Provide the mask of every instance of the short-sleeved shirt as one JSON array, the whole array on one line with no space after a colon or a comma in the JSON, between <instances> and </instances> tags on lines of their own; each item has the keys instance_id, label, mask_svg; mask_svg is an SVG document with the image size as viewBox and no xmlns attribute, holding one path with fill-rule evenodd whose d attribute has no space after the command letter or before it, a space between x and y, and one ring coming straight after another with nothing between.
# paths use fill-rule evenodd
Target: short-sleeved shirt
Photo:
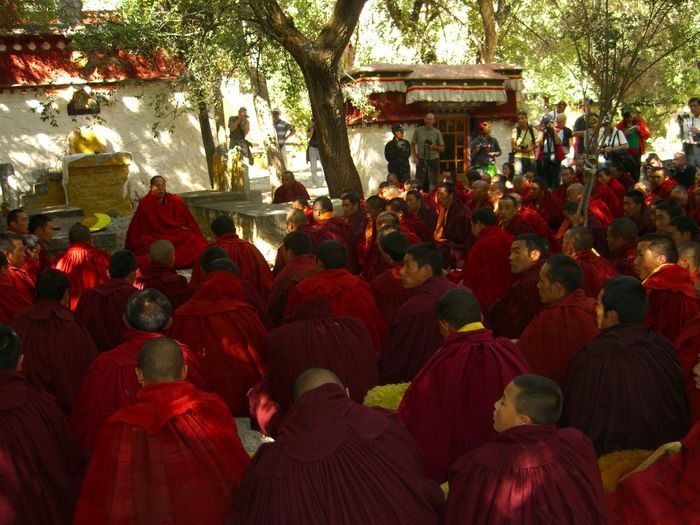
<instances>
[{"instance_id":1,"label":"short-sleeved shirt","mask_svg":"<svg viewBox=\"0 0 700 525\"><path fill-rule=\"evenodd\" d=\"M289 123L281 119L275 123L275 127L277 136L278 144L280 146L284 146L287 138L287 134L294 129Z\"/></svg>"},{"instance_id":2,"label":"short-sleeved shirt","mask_svg":"<svg viewBox=\"0 0 700 525\"><path fill-rule=\"evenodd\" d=\"M426 141L430 141L439 146L443 146L444 142L440 130L434 127L429 129L424 126L420 126L415 129L411 141L411 145L415 144L417 156L422 159L432 160L439 159L441 153L426 147Z\"/></svg>"},{"instance_id":3,"label":"short-sleeved shirt","mask_svg":"<svg viewBox=\"0 0 700 525\"><path fill-rule=\"evenodd\" d=\"M532 126L528 125L528 127L524 130L517 126L512 130L511 139L515 141L516 145L515 156L517 158L536 158L534 150L531 152L523 152L518 149L520 147L533 145L534 146L536 142L537 134Z\"/></svg>"}]
</instances>

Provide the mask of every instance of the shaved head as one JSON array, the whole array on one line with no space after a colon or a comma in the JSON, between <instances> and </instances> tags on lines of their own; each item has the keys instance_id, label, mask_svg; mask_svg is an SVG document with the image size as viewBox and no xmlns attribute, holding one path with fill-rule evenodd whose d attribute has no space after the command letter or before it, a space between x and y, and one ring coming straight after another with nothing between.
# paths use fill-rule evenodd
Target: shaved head
<instances>
[{"instance_id":1,"label":"shaved head","mask_svg":"<svg viewBox=\"0 0 700 525\"><path fill-rule=\"evenodd\" d=\"M174 262L175 251L174 250L174 245L168 240L161 239L153 242L149 247L149 259L151 263L168 265L172 265Z\"/></svg>"},{"instance_id":2,"label":"shaved head","mask_svg":"<svg viewBox=\"0 0 700 525\"><path fill-rule=\"evenodd\" d=\"M311 368L299 375L294 385L293 392L293 397L295 400L302 396L305 393L309 391L325 384L334 384L340 387L341 391L345 387L335 373L327 369L319 368Z\"/></svg>"},{"instance_id":3,"label":"shaved head","mask_svg":"<svg viewBox=\"0 0 700 525\"><path fill-rule=\"evenodd\" d=\"M180 345L171 339L164 337L158 337L150 340L142 346L138 356L138 369L141 373L144 384L170 382L182 380L186 375L186 368L183 364L183 354Z\"/></svg>"}]
</instances>

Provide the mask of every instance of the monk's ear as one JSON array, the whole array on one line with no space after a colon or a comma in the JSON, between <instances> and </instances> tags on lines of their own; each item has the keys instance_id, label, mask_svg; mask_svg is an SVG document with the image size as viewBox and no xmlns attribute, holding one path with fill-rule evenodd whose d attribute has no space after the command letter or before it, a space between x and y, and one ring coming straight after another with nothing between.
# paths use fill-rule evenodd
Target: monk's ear
<instances>
[{"instance_id":1,"label":"monk's ear","mask_svg":"<svg viewBox=\"0 0 700 525\"><path fill-rule=\"evenodd\" d=\"M122 321L125 327L128 328L133 328L130 324L127 317L125 313L123 314L122 315Z\"/></svg>"},{"instance_id":2,"label":"monk's ear","mask_svg":"<svg viewBox=\"0 0 700 525\"><path fill-rule=\"evenodd\" d=\"M142 371L140 368L136 367L135 369L135 373L137 377L138 383L143 386L145 383L145 379Z\"/></svg>"},{"instance_id":3,"label":"monk's ear","mask_svg":"<svg viewBox=\"0 0 700 525\"><path fill-rule=\"evenodd\" d=\"M64 293L64 294L60 302L63 305L67 307L70 301L70 288L68 288Z\"/></svg>"},{"instance_id":4,"label":"monk's ear","mask_svg":"<svg viewBox=\"0 0 700 525\"><path fill-rule=\"evenodd\" d=\"M534 249L529 252L529 257L531 261L535 262L539 260L542 256L542 254L539 250L535 249Z\"/></svg>"},{"instance_id":5,"label":"monk's ear","mask_svg":"<svg viewBox=\"0 0 700 525\"><path fill-rule=\"evenodd\" d=\"M19 356L15 369L15 371L20 372L22 371L22 368L24 359L24 355L23 353Z\"/></svg>"},{"instance_id":6,"label":"monk's ear","mask_svg":"<svg viewBox=\"0 0 700 525\"><path fill-rule=\"evenodd\" d=\"M532 420L529 415L523 414L518 414L518 424L521 425L530 425L534 424Z\"/></svg>"},{"instance_id":7,"label":"monk's ear","mask_svg":"<svg viewBox=\"0 0 700 525\"><path fill-rule=\"evenodd\" d=\"M167 332L171 326L173 321L171 316L166 323L163 329L163 333Z\"/></svg>"},{"instance_id":8,"label":"monk's ear","mask_svg":"<svg viewBox=\"0 0 700 525\"><path fill-rule=\"evenodd\" d=\"M445 320L439 319L438 322L438 326L439 330L443 337L446 337L452 334L454 331L449 323Z\"/></svg>"},{"instance_id":9,"label":"monk's ear","mask_svg":"<svg viewBox=\"0 0 700 525\"><path fill-rule=\"evenodd\" d=\"M180 375L180 380L185 380L187 376L188 370L188 365L186 364L184 364L181 370Z\"/></svg>"},{"instance_id":10,"label":"monk's ear","mask_svg":"<svg viewBox=\"0 0 700 525\"><path fill-rule=\"evenodd\" d=\"M350 397L350 392L349 387L345 387L344 389L346 396L346 397L350 398L351 396Z\"/></svg>"}]
</instances>

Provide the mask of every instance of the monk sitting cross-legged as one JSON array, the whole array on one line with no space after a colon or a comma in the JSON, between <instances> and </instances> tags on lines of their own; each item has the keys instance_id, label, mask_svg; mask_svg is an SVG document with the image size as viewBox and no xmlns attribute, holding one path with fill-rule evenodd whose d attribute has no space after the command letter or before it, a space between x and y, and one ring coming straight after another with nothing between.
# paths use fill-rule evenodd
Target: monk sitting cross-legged
<instances>
[{"instance_id":1,"label":"monk sitting cross-legged","mask_svg":"<svg viewBox=\"0 0 700 525\"><path fill-rule=\"evenodd\" d=\"M175 310L189 298L188 282L186 278L178 273L174 268L175 252L174 246L170 241L162 239L153 242L149 247L148 263L137 270L133 285L140 290L150 288L158 290L166 296Z\"/></svg>"}]
</instances>

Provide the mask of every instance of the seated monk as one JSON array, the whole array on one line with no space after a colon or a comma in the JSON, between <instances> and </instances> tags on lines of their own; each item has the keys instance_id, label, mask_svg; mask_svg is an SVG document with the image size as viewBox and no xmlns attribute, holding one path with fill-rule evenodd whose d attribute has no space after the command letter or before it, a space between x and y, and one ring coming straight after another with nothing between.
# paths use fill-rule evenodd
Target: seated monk
<instances>
[{"instance_id":1,"label":"seated monk","mask_svg":"<svg viewBox=\"0 0 700 525\"><path fill-rule=\"evenodd\" d=\"M638 232L637 227L633 221L626 217L621 217L613 220L607 230L607 242L609 249L609 259L619 274L635 277L637 276L633 263L636 256L636 244Z\"/></svg>"},{"instance_id":2,"label":"seated monk","mask_svg":"<svg viewBox=\"0 0 700 525\"><path fill-rule=\"evenodd\" d=\"M308 232L316 249L322 241L329 240L334 240L340 242L346 248L347 256L347 264L348 270L355 274L359 273L358 259L356 246L353 234L350 227L344 219L335 215L332 200L328 197L323 196L315 199L313 205L313 214L314 222L308 230Z\"/></svg>"},{"instance_id":3,"label":"seated monk","mask_svg":"<svg viewBox=\"0 0 700 525\"><path fill-rule=\"evenodd\" d=\"M378 309L384 320L386 326L391 328L399 308L412 295L412 291L404 287L400 274L406 252L409 246L409 242L405 235L391 226L383 226L377 236L378 247L389 267L371 281L370 286Z\"/></svg>"},{"instance_id":4,"label":"seated monk","mask_svg":"<svg viewBox=\"0 0 700 525\"><path fill-rule=\"evenodd\" d=\"M172 307L166 296L156 289L146 289L135 294L128 301L122 314L123 324L126 328L123 341L108 351L100 354L87 371L75 401L74 407L70 417L71 426L81 448L87 451L93 448L99 427L104 420L119 409L135 403L137 393L141 387L134 372L139 351L145 342L162 336L163 332L170 326ZM198 361L186 345L180 344L186 364L189 370L187 380L199 388L206 388Z\"/></svg>"},{"instance_id":5,"label":"seated monk","mask_svg":"<svg viewBox=\"0 0 700 525\"><path fill-rule=\"evenodd\" d=\"M177 269L193 267L207 243L195 219L179 196L166 192L166 182L163 176L154 176L150 182L150 192L141 199L128 227L125 240L125 248L135 253L141 265L147 264L148 251L152 242L162 239L166 239L173 243L175 250L175 260L174 267Z\"/></svg>"},{"instance_id":6,"label":"seated monk","mask_svg":"<svg viewBox=\"0 0 700 525\"><path fill-rule=\"evenodd\" d=\"M690 415L691 425L700 420L700 353L698 349L698 343L700 336L700 315L689 321L679 336L673 344L678 351L678 357L683 369L684 379L686 390L690 403Z\"/></svg>"},{"instance_id":7,"label":"seated monk","mask_svg":"<svg viewBox=\"0 0 700 525\"><path fill-rule=\"evenodd\" d=\"M590 437L599 456L620 450L637 449L653 449L667 442L679 439L687 432L689 424L688 405L682 370L676 354L676 350L668 339L642 324L646 312L647 300L644 288L637 278L626 276L616 276L607 281L600 292L597 309L598 328L602 331L577 352L570 364L564 389L565 403L563 425L578 428Z\"/></svg>"},{"instance_id":8,"label":"seated monk","mask_svg":"<svg viewBox=\"0 0 700 525\"><path fill-rule=\"evenodd\" d=\"M475 450L468 452L451 467L449 475L449 491L443 524L497 525L530 524L604 525L608 523L608 512L595 452L589 439L581 432L573 428L560 429L556 425L562 410L562 394L558 386L549 379L534 375L521 375L512 380L505 389L501 398L494 403L493 426L499 434L493 441Z\"/></svg>"},{"instance_id":9,"label":"seated monk","mask_svg":"<svg viewBox=\"0 0 700 525\"><path fill-rule=\"evenodd\" d=\"M678 246L678 265L688 270L692 282L693 281L696 292L700 295L700 242L694 241L686 241Z\"/></svg>"},{"instance_id":10,"label":"seated monk","mask_svg":"<svg viewBox=\"0 0 700 525\"><path fill-rule=\"evenodd\" d=\"M54 224L52 218L48 215L39 213L31 216L28 227L29 231L36 239L36 245L30 250L28 250L30 257L28 257L26 263L29 272L35 280L43 270L51 268L53 263L52 257L47 248L53 237L54 231Z\"/></svg>"},{"instance_id":11,"label":"seated monk","mask_svg":"<svg viewBox=\"0 0 700 525\"><path fill-rule=\"evenodd\" d=\"M411 217L422 221L430 232L434 232L437 221L437 214L434 208L424 205L421 193L417 189L407 190L405 198L407 206L407 212Z\"/></svg>"},{"instance_id":12,"label":"seated monk","mask_svg":"<svg viewBox=\"0 0 700 525\"><path fill-rule=\"evenodd\" d=\"M376 244L378 227L377 221L378 217L385 210L385 201L377 195L370 195L365 202L365 213L367 220L364 234L357 245L358 263L362 270L361 274L364 280L369 282L375 277L382 273L387 267L384 259L378 249Z\"/></svg>"},{"instance_id":13,"label":"seated monk","mask_svg":"<svg viewBox=\"0 0 700 525\"><path fill-rule=\"evenodd\" d=\"M481 324L481 307L473 294L462 288L454 288L447 291L439 300L436 308L439 328L445 339L443 345L425 364L410 384L398 409L399 416L418 443L424 455L428 475L438 483L446 482L448 467L468 451L483 445L496 436L492 424L493 405L490 400L498 396L514 377L529 372L529 367L517 347L509 339L497 338ZM443 410L447 405L451 409Z\"/></svg>"},{"instance_id":14,"label":"seated monk","mask_svg":"<svg viewBox=\"0 0 700 525\"><path fill-rule=\"evenodd\" d=\"M73 523L79 525L135 523L204 524L223 524L235 506L240 482L250 460L239 439L235 423L226 406L217 395L202 392L185 380L188 368L184 361L181 347L175 341L162 337L145 342L139 353L136 374L141 385L135 404L121 409L111 416L102 426L82 487Z\"/></svg>"},{"instance_id":15,"label":"seated monk","mask_svg":"<svg viewBox=\"0 0 700 525\"><path fill-rule=\"evenodd\" d=\"M642 236L637 245L637 256L633 262L647 292L648 308L644 323L666 336L669 340L674 341L691 319L700 313L700 303L688 271L677 264L678 258L677 248L670 236L660 233L653 233Z\"/></svg>"},{"instance_id":16,"label":"seated monk","mask_svg":"<svg viewBox=\"0 0 700 525\"><path fill-rule=\"evenodd\" d=\"M489 311L488 318L490 328L497 337L505 337L511 339L518 339L525 328L532 320L542 307L537 290L540 270L546 259L548 251L548 245L546 239L533 233L525 233L517 236L511 245L508 259L511 272L517 279L493 305Z\"/></svg>"},{"instance_id":17,"label":"seated monk","mask_svg":"<svg viewBox=\"0 0 700 525\"><path fill-rule=\"evenodd\" d=\"M623 210L624 216L634 221L638 231L638 235L644 235L655 231L655 223L650 208L645 205L645 194L641 191L637 189L628 190L623 199Z\"/></svg>"},{"instance_id":18,"label":"seated monk","mask_svg":"<svg viewBox=\"0 0 700 525\"><path fill-rule=\"evenodd\" d=\"M416 242L432 242L434 229L429 229L427 225L416 215L408 212L408 208L405 198L397 197L388 202L388 210L397 214L400 222L399 225L402 231L406 232L410 232L418 238Z\"/></svg>"},{"instance_id":19,"label":"seated monk","mask_svg":"<svg viewBox=\"0 0 700 525\"><path fill-rule=\"evenodd\" d=\"M0 249L8 263L7 268L15 289L23 298L26 303L30 304L34 301L35 295L35 281L24 267L25 265L26 251L21 237L11 232L0 233Z\"/></svg>"},{"instance_id":20,"label":"seated monk","mask_svg":"<svg viewBox=\"0 0 700 525\"><path fill-rule=\"evenodd\" d=\"M361 242L364 237L367 224L367 214L365 213L364 204L361 200L359 194L354 191L350 190L342 193L341 198L343 213L343 217L348 224L352 232L356 244Z\"/></svg>"},{"instance_id":21,"label":"seated monk","mask_svg":"<svg viewBox=\"0 0 700 525\"><path fill-rule=\"evenodd\" d=\"M0 501L0 522L7 524L67 524L71 521L80 486L80 480L86 460L75 443L63 413L50 396L32 386L21 372L22 362L21 342L16 333L8 326L0 323L0 426L0 448L3 452L3 459L0 463L0 473L2 497Z\"/></svg>"},{"instance_id":22,"label":"seated monk","mask_svg":"<svg viewBox=\"0 0 700 525\"><path fill-rule=\"evenodd\" d=\"M395 525L434 525L438 523L438 513L443 497L438 486L426 477L420 451L396 414L358 404L348 398L342 383L333 372L323 369L310 369L297 378L293 393L295 403L283 421L276 442L263 444L254 457L246 474L239 494L241 503L232 522L259 525L274 523L278 525L325 525L332 524Z\"/></svg>"},{"instance_id":23,"label":"seated monk","mask_svg":"<svg viewBox=\"0 0 700 525\"><path fill-rule=\"evenodd\" d=\"M327 297L332 315L339 316L345 315L357 318L365 324L372 338L373 349L379 352L386 337L386 327L374 301L369 285L358 277L354 276L345 269L347 261L347 253L343 244L337 241L328 240L321 243L318 248L316 255L316 275L308 277L297 284L291 292L285 310L285 318L290 317L298 305L318 296Z\"/></svg>"},{"instance_id":24,"label":"seated monk","mask_svg":"<svg viewBox=\"0 0 700 525\"><path fill-rule=\"evenodd\" d=\"M77 222L69 230L68 238L70 244L68 250L55 261L54 267L67 275L70 280L70 301L69 306L71 310L75 311L81 295L87 290L109 279L108 270L110 257L107 252L92 245L92 235L89 228Z\"/></svg>"},{"instance_id":25,"label":"seated monk","mask_svg":"<svg viewBox=\"0 0 700 525\"><path fill-rule=\"evenodd\" d=\"M554 255L541 268L537 287L540 300L544 306L523 332L517 344L534 372L546 376L560 384L564 383L567 367L574 354L598 333L596 314L596 300L586 296L581 288L583 281L583 273L579 264L570 257L563 255Z\"/></svg>"},{"instance_id":26,"label":"seated monk","mask_svg":"<svg viewBox=\"0 0 700 525\"><path fill-rule=\"evenodd\" d=\"M459 199L455 198L455 189L453 184L443 183L437 186L436 191L439 213L433 237L441 252L447 268L454 267L463 260L466 247L470 237L470 228L469 224L470 214L467 208Z\"/></svg>"},{"instance_id":27,"label":"seated monk","mask_svg":"<svg viewBox=\"0 0 700 525\"><path fill-rule=\"evenodd\" d=\"M533 210L525 208L521 205L520 197L515 193L502 196L498 203L498 211L499 223L501 228L515 237L523 233L534 233L547 239L551 238L551 233L543 219Z\"/></svg>"},{"instance_id":28,"label":"seated monk","mask_svg":"<svg viewBox=\"0 0 700 525\"><path fill-rule=\"evenodd\" d=\"M308 192L303 184L297 181L296 180L293 172L286 170L281 177L281 186L274 191L272 204L278 204L291 202L298 198L310 199Z\"/></svg>"},{"instance_id":29,"label":"seated monk","mask_svg":"<svg viewBox=\"0 0 700 525\"><path fill-rule=\"evenodd\" d=\"M126 250L120 250L111 255L108 271L110 278L106 281L84 292L81 296L75 312L76 318L83 324L90 334L98 352L104 352L111 349L122 341L125 327L122 321L126 304L130 297L139 291L132 284L136 276L136 271L138 263L133 253Z\"/></svg>"},{"instance_id":30,"label":"seated monk","mask_svg":"<svg viewBox=\"0 0 700 525\"><path fill-rule=\"evenodd\" d=\"M546 179L542 177L535 178L530 186L530 194L529 199L523 203L536 210L552 231L556 231L559 227L563 219L562 203L553 193L550 189Z\"/></svg>"},{"instance_id":31,"label":"seated monk","mask_svg":"<svg viewBox=\"0 0 700 525\"><path fill-rule=\"evenodd\" d=\"M133 286L139 290L150 288L158 290L166 296L175 310L188 299L190 295L188 280L174 269L175 249L173 244L167 240L162 239L152 242L149 249L148 263L137 269Z\"/></svg>"},{"instance_id":32,"label":"seated monk","mask_svg":"<svg viewBox=\"0 0 700 525\"><path fill-rule=\"evenodd\" d=\"M31 301L17 289L10 273L9 264L4 252L0 251L0 323L6 323L16 315L20 311L30 305Z\"/></svg>"},{"instance_id":33,"label":"seated monk","mask_svg":"<svg viewBox=\"0 0 700 525\"><path fill-rule=\"evenodd\" d=\"M609 278L619 274L608 260L600 256L594 249L594 239L593 235L589 229L583 226L574 226L569 228L564 236L562 246L562 253L571 257L580 265L584 275L582 287L586 296L596 298L604 284Z\"/></svg>"}]
</instances>

